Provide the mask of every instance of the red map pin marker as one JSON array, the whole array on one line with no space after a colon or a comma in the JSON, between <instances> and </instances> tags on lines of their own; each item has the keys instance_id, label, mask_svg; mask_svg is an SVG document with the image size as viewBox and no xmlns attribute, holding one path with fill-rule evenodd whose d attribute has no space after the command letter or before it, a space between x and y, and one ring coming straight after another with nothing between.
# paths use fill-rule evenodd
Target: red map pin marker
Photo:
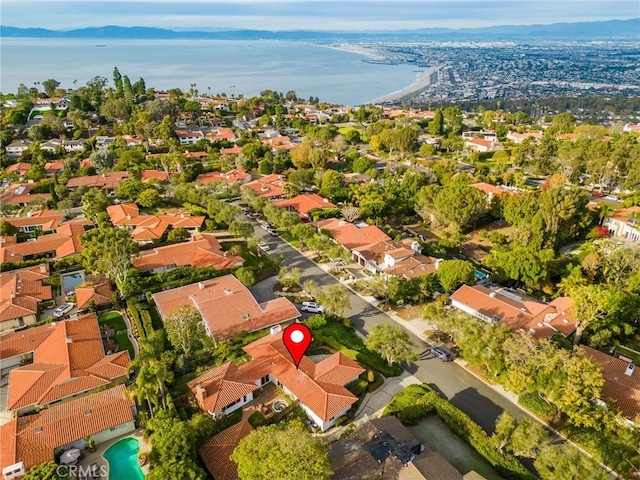
<instances>
[{"instance_id":1,"label":"red map pin marker","mask_svg":"<svg viewBox=\"0 0 640 480\"><path fill-rule=\"evenodd\" d=\"M284 330L283 337L283 343L291 355L297 368L303 356L310 344L312 339L312 335L310 329L304 325L300 324L291 324Z\"/></svg>"}]
</instances>

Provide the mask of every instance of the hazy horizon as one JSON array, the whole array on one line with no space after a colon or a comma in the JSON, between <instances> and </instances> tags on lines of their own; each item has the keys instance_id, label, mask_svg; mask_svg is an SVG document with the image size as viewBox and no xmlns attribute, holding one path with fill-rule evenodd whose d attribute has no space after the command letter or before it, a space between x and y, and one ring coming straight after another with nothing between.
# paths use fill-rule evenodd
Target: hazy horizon
<instances>
[{"instance_id":1,"label":"hazy horizon","mask_svg":"<svg viewBox=\"0 0 640 480\"><path fill-rule=\"evenodd\" d=\"M3 25L24 28L45 28L55 30L64 30L115 25L125 27L150 27L185 30L212 29L250 29L280 31L288 30L351 31L416 29L425 28L475 28L508 25L525 25L635 19L640 17L640 7L637 0L598 1L594 0L533 0L526 2L510 0L489 0L485 2L470 0L402 0L395 2L379 0L264 0L189 0L185 2L140 0L65 0L57 2L38 0L3 0L0 6Z\"/></svg>"}]
</instances>

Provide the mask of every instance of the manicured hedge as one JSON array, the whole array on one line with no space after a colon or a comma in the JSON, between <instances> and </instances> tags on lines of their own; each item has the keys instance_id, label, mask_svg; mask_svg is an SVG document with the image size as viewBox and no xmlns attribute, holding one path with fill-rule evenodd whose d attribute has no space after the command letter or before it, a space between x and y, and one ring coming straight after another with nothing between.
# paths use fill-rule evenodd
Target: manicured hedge
<instances>
[{"instance_id":1,"label":"manicured hedge","mask_svg":"<svg viewBox=\"0 0 640 480\"><path fill-rule=\"evenodd\" d=\"M138 302L134 298L130 298L126 300L127 305L127 309L131 323L132 333L135 337L142 338L146 338L145 331L141 321Z\"/></svg>"},{"instance_id":2,"label":"manicured hedge","mask_svg":"<svg viewBox=\"0 0 640 480\"><path fill-rule=\"evenodd\" d=\"M466 442L488 461L497 471L504 478L520 480L536 479L513 455L499 452L493 445L488 434L466 414L441 397L426 384L409 386L395 396L383 412L383 416L395 415L404 425L415 425L420 419L429 414L436 413L454 433Z\"/></svg>"},{"instance_id":3,"label":"manicured hedge","mask_svg":"<svg viewBox=\"0 0 640 480\"><path fill-rule=\"evenodd\" d=\"M555 413L555 408L551 405L544 401L538 394L534 393L527 393L520 396L518 400L518 403L530 411L536 414L544 417L551 415Z\"/></svg>"},{"instance_id":4,"label":"manicured hedge","mask_svg":"<svg viewBox=\"0 0 640 480\"><path fill-rule=\"evenodd\" d=\"M145 334L147 336L151 335L154 331L151 315L150 315L149 311L145 310L141 310L140 312L140 316L143 328L144 328Z\"/></svg>"}]
</instances>

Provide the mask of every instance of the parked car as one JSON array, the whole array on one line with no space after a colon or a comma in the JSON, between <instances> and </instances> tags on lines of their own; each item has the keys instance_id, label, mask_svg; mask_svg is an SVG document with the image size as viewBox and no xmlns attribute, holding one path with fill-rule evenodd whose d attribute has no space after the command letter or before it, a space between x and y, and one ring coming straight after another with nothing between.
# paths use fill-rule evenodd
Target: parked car
<instances>
[{"instance_id":1,"label":"parked car","mask_svg":"<svg viewBox=\"0 0 640 480\"><path fill-rule=\"evenodd\" d=\"M75 303L66 303L58 307L54 310L53 315L54 317L58 318L63 316L70 311L75 307Z\"/></svg>"},{"instance_id":2,"label":"parked car","mask_svg":"<svg viewBox=\"0 0 640 480\"><path fill-rule=\"evenodd\" d=\"M315 313L323 313L324 311L323 307L314 302L302 302L300 310L304 312Z\"/></svg>"},{"instance_id":3,"label":"parked car","mask_svg":"<svg viewBox=\"0 0 640 480\"><path fill-rule=\"evenodd\" d=\"M618 201L620 199L617 196L613 195L608 195L603 198L605 199L614 201Z\"/></svg>"},{"instance_id":4,"label":"parked car","mask_svg":"<svg viewBox=\"0 0 640 480\"><path fill-rule=\"evenodd\" d=\"M261 251L266 252L270 250L270 248L266 243L262 242L261 241L258 245L258 247Z\"/></svg>"},{"instance_id":5,"label":"parked car","mask_svg":"<svg viewBox=\"0 0 640 480\"><path fill-rule=\"evenodd\" d=\"M595 191L591 194L595 197L603 197L603 193L598 191Z\"/></svg>"},{"instance_id":6,"label":"parked car","mask_svg":"<svg viewBox=\"0 0 640 480\"><path fill-rule=\"evenodd\" d=\"M274 229L272 228L268 228L266 229L267 233L268 233L273 236L279 236L279 233Z\"/></svg>"},{"instance_id":7,"label":"parked car","mask_svg":"<svg viewBox=\"0 0 640 480\"><path fill-rule=\"evenodd\" d=\"M446 349L442 347L435 346L430 348L430 350L432 354L440 359L440 360L445 361L451 361L453 360L453 356L451 352L450 352Z\"/></svg>"}]
</instances>

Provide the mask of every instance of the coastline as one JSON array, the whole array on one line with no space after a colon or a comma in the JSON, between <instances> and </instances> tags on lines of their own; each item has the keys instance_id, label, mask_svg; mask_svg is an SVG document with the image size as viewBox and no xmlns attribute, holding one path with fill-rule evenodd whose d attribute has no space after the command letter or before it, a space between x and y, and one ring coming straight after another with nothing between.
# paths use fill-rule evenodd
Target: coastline
<instances>
[{"instance_id":1,"label":"coastline","mask_svg":"<svg viewBox=\"0 0 640 480\"><path fill-rule=\"evenodd\" d=\"M376 103L391 102L399 100L404 97L427 87L431 84L431 80L430 80L432 73L436 71L439 67L436 66L430 67L421 73L415 82L405 88L376 99L371 103Z\"/></svg>"},{"instance_id":2,"label":"coastline","mask_svg":"<svg viewBox=\"0 0 640 480\"><path fill-rule=\"evenodd\" d=\"M335 50L353 53L361 55L366 57L372 60L380 61L387 60L387 58L384 54L377 50L373 48L361 45L355 44L345 43L341 43L333 45L329 45L317 43L311 43L310 45L318 46Z\"/></svg>"}]
</instances>

